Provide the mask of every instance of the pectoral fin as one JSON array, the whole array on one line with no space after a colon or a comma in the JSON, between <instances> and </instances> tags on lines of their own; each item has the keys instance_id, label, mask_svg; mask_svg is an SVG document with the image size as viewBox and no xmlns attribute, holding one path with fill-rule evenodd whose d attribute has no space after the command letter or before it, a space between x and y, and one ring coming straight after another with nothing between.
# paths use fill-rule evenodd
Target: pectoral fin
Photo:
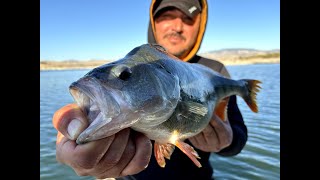
<instances>
[{"instance_id":1,"label":"pectoral fin","mask_svg":"<svg viewBox=\"0 0 320 180\"><path fill-rule=\"evenodd\" d=\"M177 106L177 110L175 111L179 112L177 117L178 120L183 119L187 119L196 123L202 120L204 116L206 116L208 113L208 108L202 104L195 102L189 101L185 101L187 102L182 102Z\"/></svg>"},{"instance_id":2,"label":"pectoral fin","mask_svg":"<svg viewBox=\"0 0 320 180\"><path fill-rule=\"evenodd\" d=\"M208 108L205 106L199 103L188 101L190 102L186 102L185 104L187 108L188 111L195 114L202 116L205 116L208 112Z\"/></svg>"}]
</instances>

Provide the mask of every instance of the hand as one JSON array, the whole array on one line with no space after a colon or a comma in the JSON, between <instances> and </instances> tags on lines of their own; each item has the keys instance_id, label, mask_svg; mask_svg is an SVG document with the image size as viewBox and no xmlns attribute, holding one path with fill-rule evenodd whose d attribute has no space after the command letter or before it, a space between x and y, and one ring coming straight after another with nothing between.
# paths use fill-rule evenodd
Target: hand
<instances>
[{"instance_id":1,"label":"hand","mask_svg":"<svg viewBox=\"0 0 320 180\"><path fill-rule=\"evenodd\" d=\"M233 137L233 132L229 123L229 120L227 119L223 122L218 116L214 114L211 120L206 128L200 133L190 138L189 139L193 146L203 151L210 152L218 152L231 144Z\"/></svg>"},{"instance_id":2,"label":"hand","mask_svg":"<svg viewBox=\"0 0 320 180\"><path fill-rule=\"evenodd\" d=\"M152 147L151 141L145 136L128 128L121 131L112 136L80 145L76 144L75 140L82 131L88 126L88 122L81 110L76 104L69 104L55 112L53 119L53 125L58 130L56 146L56 158L58 162L68 165L80 176L93 176L100 179L110 177L115 178L135 174L145 169L147 166L151 157ZM66 107L68 111L63 110Z\"/></svg>"}]
</instances>

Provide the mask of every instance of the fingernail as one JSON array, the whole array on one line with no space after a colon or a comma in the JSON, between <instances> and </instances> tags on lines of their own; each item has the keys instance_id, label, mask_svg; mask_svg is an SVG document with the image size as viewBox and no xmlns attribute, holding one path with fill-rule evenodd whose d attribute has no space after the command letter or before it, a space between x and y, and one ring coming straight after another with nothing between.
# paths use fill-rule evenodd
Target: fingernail
<instances>
[{"instance_id":1,"label":"fingernail","mask_svg":"<svg viewBox=\"0 0 320 180\"><path fill-rule=\"evenodd\" d=\"M75 140L80 133L80 131L82 124L79 120L75 119L73 120L69 123L68 128L67 130L69 135L72 140Z\"/></svg>"}]
</instances>

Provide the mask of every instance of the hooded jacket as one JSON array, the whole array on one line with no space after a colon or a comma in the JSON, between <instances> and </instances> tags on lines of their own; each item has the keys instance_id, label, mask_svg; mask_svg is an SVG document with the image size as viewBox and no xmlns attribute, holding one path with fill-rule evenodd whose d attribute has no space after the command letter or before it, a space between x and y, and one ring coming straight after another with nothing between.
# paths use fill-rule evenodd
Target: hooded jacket
<instances>
[{"instance_id":1,"label":"hooded jacket","mask_svg":"<svg viewBox=\"0 0 320 180\"><path fill-rule=\"evenodd\" d=\"M202 165L201 168L196 167L190 159L182 152L177 147L174 151L169 161L166 161L166 167L162 168L158 166L153 153L151 156L150 162L147 168L143 171L128 178L131 179L150 179L154 180L161 179L185 179L183 180L192 179L212 179L213 173L213 169L209 161L209 158L211 153L202 151L194 147L201 158L199 160ZM244 123L243 119L236 102L236 96L231 96L228 105L228 116L229 122L233 131L233 140L230 146L226 147L216 154L223 156L233 156L241 152L247 141L247 129ZM202 10L201 15L200 29L198 35L196 43L187 56L181 60L191 63L199 63L209 67L225 76L230 77L230 76L225 66L220 62L213 59L209 59L196 55L200 47L205 31L208 18L208 5L206 0L200 0ZM153 13L155 6L162 0L152 0L150 7L150 20L148 30L148 43L156 43L154 36L154 24ZM188 140L184 141L191 144Z\"/></svg>"}]
</instances>

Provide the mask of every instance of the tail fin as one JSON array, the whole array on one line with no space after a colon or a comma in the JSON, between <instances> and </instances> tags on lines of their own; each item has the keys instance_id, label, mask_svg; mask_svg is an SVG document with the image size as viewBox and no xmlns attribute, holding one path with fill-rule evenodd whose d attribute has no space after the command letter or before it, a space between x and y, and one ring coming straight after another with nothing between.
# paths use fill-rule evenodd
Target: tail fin
<instances>
[{"instance_id":1,"label":"tail fin","mask_svg":"<svg viewBox=\"0 0 320 180\"><path fill-rule=\"evenodd\" d=\"M248 92L247 96L243 97L245 101L251 110L256 113L258 112L258 107L256 102L256 98L257 92L259 92L261 88L258 84L259 84L262 82L258 80L243 80L247 82L247 86Z\"/></svg>"}]
</instances>

